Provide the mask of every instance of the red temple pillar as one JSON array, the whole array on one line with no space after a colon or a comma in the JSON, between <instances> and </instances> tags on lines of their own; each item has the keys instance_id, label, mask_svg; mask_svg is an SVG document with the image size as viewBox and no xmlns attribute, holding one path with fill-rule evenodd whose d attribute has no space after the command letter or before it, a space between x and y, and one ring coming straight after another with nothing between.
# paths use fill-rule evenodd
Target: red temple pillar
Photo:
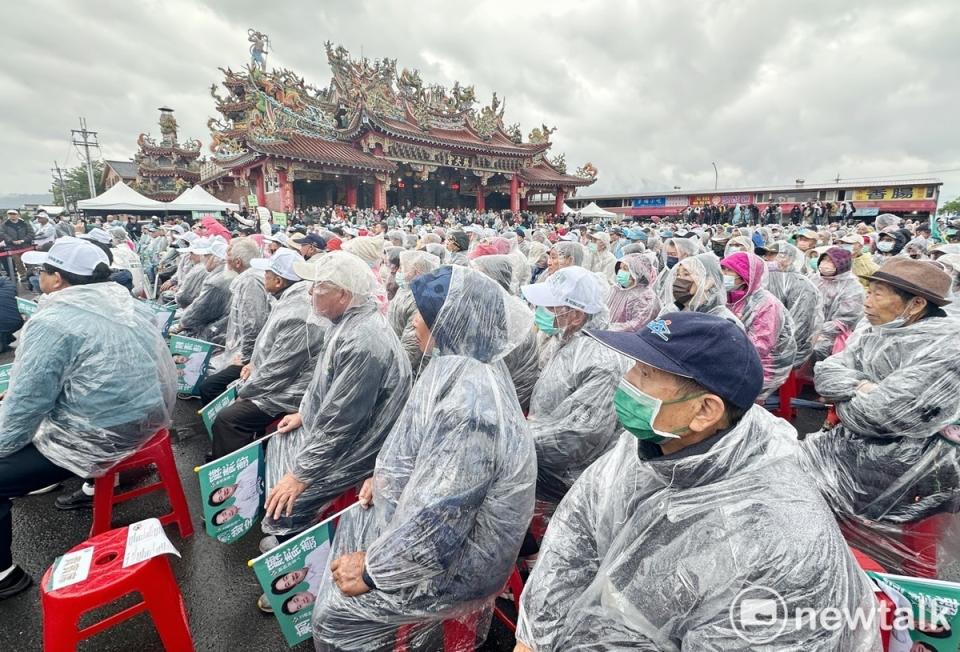
<instances>
[{"instance_id":1,"label":"red temple pillar","mask_svg":"<svg viewBox=\"0 0 960 652\"><path fill-rule=\"evenodd\" d=\"M351 208L357 208L357 181L356 177L350 176L346 176L345 178L346 200L346 205Z\"/></svg>"},{"instance_id":2,"label":"red temple pillar","mask_svg":"<svg viewBox=\"0 0 960 652\"><path fill-rule=\"evenodd\" d=\"M255 172L256 193L258 206L266 206L266 199L265 186L264 171L262 167Z\"/></svg>"},{"instance_id":3,"label":"red temple pillar","mask_svg":"<svg viewBox=\"0 0 960 652\"><path fill-rule=\"evenodd\" d=\"M293 183L289 180L287 170L278 170L278 182L280 190L280 203L282 212L292 213L294 209L294 202Z\"/></svg>"},{"instance_id":4,"label":"red temple pillar","mask_svg":"<svg viewBox=\"0 0 960 652\"><path fill-rule=\"evenodd\" d=\"M476 206L476 210L479 212L485 212L485 185L478 185L477 189Z\"/></svg>"},{"instance_id":5,"label":"red temple pillar","mask_svg":"<svg viewBox=\"0 0 960 652\"><path fill-rule=\"evenodd\" d=\"M561 215L563 208L563 204L565 200L565 193L562 188L558 187L556 190L555 207L554 211L555 215Z\"/></svg>"},{"instance_id":6,"label":"red temple pillar","mask_svg":"<svg viewBox=\"0 0 960 652\"><path fill-rule=\"evenodd\" d=\"M373 210L386 210L386 194L383 183L379 177L375 177L374 185Z\"/></svg>"},{"instance_id":7,"label":"red temple pillar","mask_svg":"<svg viewBox=\"0 0 960 652\"><path fill-rule=\"evenodd\" d=\"M514 174L511 180L510 189L510 210L515 213L520 210L519 183L519 178L517 174Z\"/></svg>"}]
</instances>

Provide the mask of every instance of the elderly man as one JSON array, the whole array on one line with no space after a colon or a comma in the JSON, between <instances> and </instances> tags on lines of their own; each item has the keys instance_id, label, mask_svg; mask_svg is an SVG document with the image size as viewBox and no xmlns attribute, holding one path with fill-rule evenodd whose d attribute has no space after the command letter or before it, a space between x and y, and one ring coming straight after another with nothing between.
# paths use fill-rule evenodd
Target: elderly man
<instances>
[{"instance_id":1,"label":"elderly man","mask_svg":"<svg viewBox=\"0 0 960 652\"><path fill-rule=\"evenodd\" d=\"M269 258L256 258L250 261L251 268L265 271L264 287L277 300L258 336L249 362L240 370L239 377L244 381L239 389L237 401L219 413L213 425L213 457L218 458L240 448L265 434L267 426L281 416L297 410L312 376L323 347L325 327L310 319L311 303L308 293L310 287L294 272L293 265L304 260L292 250L283 249Z\"/></svg>"},{"instance_id":2,"label":"elderly man","mask_svg":"<svg viewBox=\"0 0 960 652\"><path fill-rule=\"evenodd\" d=\"M615 387L626 368L625 359L586 335L585 328L602 329L608 327L608 314L604 301L605 289L602 282L596 275L581 267L574 266L560 270L544 283L522 286L523 297L536 307L535 320L538 329L547 335L550 355L533 389L528 416L537 451L538 465L537 498L543 501L558 503L579 475L611 446L616 433L616 414L611 403Z\"/></svg>"},{"instance_id":3,"label":"elderly man","mask_svg":"<svg viewBox=\"0 0 960 652\"><path fill-rule=\"evenodd\" d=\"M201 399L206 404L223 392L228 385L240 377L242 367L250 361L256 341L270 312L270 297L264 286L264 275L262 271L251 267L250 262L260 254L256 242L249 238L234 238L227 247L227 268L237 276L230 282L230 303L225 334L225 349L213 359L211 365L216 372L205 379L200 388Z\"/></svg>"},{"instance_id":4,"label":"elderly man","mask_svg":"<svg viewBox=\"0 0 960 652\"><path fill-rule=\"evenodd\" d=\"M399 255L400 263L396 279L398 290L390 304L387 319L394 332L399 338L409 360L415 378L423 366L423 354L417 343L413 325L413 318L417 312L410 285L418 277L439 267L441 263L436 256L422 251L412 251L402 250Z\"/></svg>"},{"instance_id":5,"label":"elderly man","mask_svg":"<svg viewBox=\"0 0 960 652\"><path fill-rule=\"evenodd\" d=\"M58 236L56 228L50 222L48 214L44 211L39 211L36 216L36 220L34 240L34 244L37 250L44 251L49 249Z\"/></svg>"},{"instance_id":6,"label":"elderly man","mask_svg":"<svg viewBox=\"0 0 960 652\"><path fill-rule=\"evenodd\" d=\"M521 599L516 651L581 649L698 650L786 649L864 651L879 648L877 625L830 628L791 626L797 610L836 610L869 618L875 609L872 587L858 567L817 488L797 463L796 431L755 404L764 380L759 358L745 333L731 322L705 313L669 313L636 333L591 332L589 336L635 363L621 380L612 401L623 429L615 447L582 474L554 514ZM746 603L768 599L773 593L787 609L756 618Z\"/></svg>"},{"instance_id":7,"label":"elderly man","mask_svg":"<svg viewBox=\"0 0 960 652\"><path fill-rule=\"evenodd\" d=\"M836 427L808 436L802 444L802 462L819 485L832 509L848 528L848 536L882 565L901 574L935 576L936 569L923 560L920 547L934 546L936 541L900 540L904 526L935 514L960 510L960 441L955 424L960 422L960 357L956 353L956 324L941 308L950 303L951 277L935 262L893 258L871 276L864 307L867 324L862 323L848 341L845 349L815 366L816 391L835 405L840 422Z\"/></svg>"},{"instance_id":8,"label":"elderly man","mask_svg":"<svg viewBox=\"0 0 960 652\"><path fill-rule=\"evenodd\" d=\"M189 264L189 268L185 267L185 273L178 279L174 294L175 302L179 308L185 309L194 301L199 294L205 279L208 275L203 252L209 250L210 239L198 237L191 233L194 237L188 246L179 248L180 255L188 261L185 265Z\"/></svg>"},{"instance_id":9,"label":"elderly man","mask_svg":"<svg viewBox=\"0 0 960 652\"><path fill-rule=\"evenodd\" d=\"M590 234L590 242L588 246L592 254L592 271L599 274L608 281L611 285L615 285L617 281L616 276L616 266L617 258L609 251L610 245L610 235L603 231L598 231Z\"/></svg>"},{"instance_id":10,"label":"elderly man","mask_svg":"<svg viewBox=\"0 0 960 652\"><path fill-rule=\"evenodd\" d=\"M584 247L578 243L570 241L562 241L554 245L550 250L547 256L547 268L546 273L540 275L537 282L544 282L551 276L559 270L567 267L576 266L582 266L587 253Z\"/></svg>"},{"instance_id":11,"label":"elderly man","mask_svg":"<svg viewBox=\"0 0 960 652\"><path fill-rule=\"evenodd\" d=\"M371 474L379 449L403 406L411 386L411 369L399 341L377 309L374 294L377 283L368 265L348 252L331 252L315 264L298 263L293 267L298 276L313 283L312 291L313 312L334 324L326 337L324 352L297 412L284 416L268 449L266 467L268 491L263 531L269 535L261 543L261 549L273 548L278 539L287 538L314 524L327 504Z\"/></svg>"},{"instance_id":12,"label":"elderly man","mask_svg":"<svg viewBox=\"0 0 960 652\"><path fill-rule=\"evenodd\" d=\"M451 264L465 266L469 265L467 254L470 247L470 238L465 231L458 230L451 230L447 237L446 246L449 253L446 260Z\"/></svg>"},{"instance_id":13,"label":"elderly man","mask_svg":"<svg viewBox=\"0 0 960 652\"><path fill-rule=\"evenodd\" d=\"M327 245L326 241L321 236L314 234L308 234L301 238L293 241L293 244L299 247L300 255L307 261L317 262L318 258L314 258L325 252Z\"/></svg>"},{"instance_id":14,"label":"elderly man","mask_svg":"<svg viewBox=\"0 0 960 652\"><path fill-rule=\"evenodd\" d=\"M840 239L841 246L845 249L850 252L853 260L852 265L852 272L865 289L869 287L869 278L873 273L879 269L879 265L873 260L873 256L868 251L864 249L864 242L863 237L852 233L845 236Z\"/></svg>"},{"instance_id":15,"label":"elderly man","mask_svg":"<svg viewBox=\"0 0 960 652\"><path fill-rule=\"evenodd\" d=\"M214 237L206 247L191 246L190 251L203 256L203 264L207 272L197 297L182 313L179 324L170 329L170 333L182 333L187 336L222 344L225 338L225 323L229 314L231 291L231 283L236 277L236 273L226 269L227 243L218 237Z\"/></svg>"}]
</instances>

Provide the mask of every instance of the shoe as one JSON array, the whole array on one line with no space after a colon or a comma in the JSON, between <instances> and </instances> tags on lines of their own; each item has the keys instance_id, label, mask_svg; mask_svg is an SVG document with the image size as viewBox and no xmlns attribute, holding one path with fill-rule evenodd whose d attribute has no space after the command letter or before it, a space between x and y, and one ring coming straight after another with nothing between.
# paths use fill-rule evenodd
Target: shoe
<instances>
[{"instance_id":1,"label":"shoe","mask_svg":"<svg viewBox=\"0 0 960 652\"><path fill-rule=\"evenodd\" d=\"M259 543L259 549L261 553L266 553L279 545L279 541L275 535L269 535L261 539Z\"/></svg>"},{"instance_id":2,"label":"shoe","mask_svg":"<svg viewBox=\"0 0 960 652\"><path fill-rule=\"evenodd\" d=\"M93 496L89 496L82 491L82 489L79 489L69 494L58 497L55 502L56 508L63 510L86 509L92 508L93 502Z\"/></svg>"},{"instance_id":3,"label":"shoe","mask_svg":"<svg viewBox=\"0 0 960 652\"><path fill-rule=\"evenodd\" d=\"M62 483L61 482L57 482L50 485L30 492L26 495L33 496L46 494L57 490L61 487Z\"/></svg>"},{"instance_id":4,"label":"shoe","mask_svg":"<svg viewBox=\"0 0 960 652\"><path fill-rule=\"evenodd\" d=\"M262 612L270 614L275 613L267 598L265 593L258 598L257 602L257 606Z\"/></svg>"},{"instance_id":5,"label":"shoe","mask_svg":"<svg viewBox=\"0 0 960 652\"><path fill-rule=\"evenodd\" d=\"M32 584L32 580L30 576L26 574L24 570L18 566L14 566L13 570L2 580L0 580L0 600L15 596L25 590Z\"/></svg>"}]
</instances>

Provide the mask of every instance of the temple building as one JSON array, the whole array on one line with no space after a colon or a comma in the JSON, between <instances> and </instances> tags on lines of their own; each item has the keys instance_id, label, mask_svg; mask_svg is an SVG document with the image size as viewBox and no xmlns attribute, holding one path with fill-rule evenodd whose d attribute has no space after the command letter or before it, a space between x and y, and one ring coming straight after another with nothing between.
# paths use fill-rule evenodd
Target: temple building
<instances>
[{"instance_id":1,"label":"temple building","mask_svg":"<svg viewBox=\"0 0 960 652\"><path fill-rule=\"evenodd\" d=\"M299 208L337 204L382 210L390 206L465 207L524 210L529 196L550 191L556 198L556 209L579 188L593 184L597 171L590 163L568 175L563 155L548 160L553 129L538 126L524 140L518 124L504 126L504 103L494 93L490 104L478 108L474 87L425 85L417 71L397 71L396 60L352 59L346 49L325 44L333 79L327 88L317 89L287 69L266 72L264 62L253 62L242 71L223 70L222 93L215 84L211 89L220 117L210 119L212 158L201 183L222 199L244 202L251 195L258 204L283 213Z\"/></svg>"},{"instance_id":2,"label":"temple building","mask_svg":"<svg viewBox=\"0 0 960 652\"><path fill-rule=\"evenodd\" d=\"M182 143L178 141L177 124L172 109L161 106L159 122L161 137L159 142L142 132L137 141L139 148L132 161L136 167L136 178L131 185L136 190L149 198L161 201L170 201L200 181L201 177L201 167L200 156L201 144L199 140L190 140Z\"/></svg>"}]
</instances>

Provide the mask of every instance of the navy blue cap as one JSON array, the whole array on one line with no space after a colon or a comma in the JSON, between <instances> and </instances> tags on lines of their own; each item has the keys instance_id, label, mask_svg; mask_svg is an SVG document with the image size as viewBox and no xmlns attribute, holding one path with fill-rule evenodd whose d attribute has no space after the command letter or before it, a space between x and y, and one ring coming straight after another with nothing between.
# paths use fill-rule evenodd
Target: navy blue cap
<instances>
[{"instance_id":1,"label":"navy blue cap","mask_svg":"<svg viewBox=\"0 0 960 652\"><path fill-rule=\"evenodd\" d=\"M417 309L427 326L432 329L439 313L446 299L452 277L452 266L442 266L437 269L419 276L410 283L410 287Z\"/></svg>"},{"instance_id":2,"label":"navy blue cap","mask_svg":"<svg viewBox=\"0 0 960 652\"><path fill-rule=\"evenodd\" d=\"M588 335L624 355L663 371L690 379L739 408L748 409L760 394L763 383L763 369L755 348L741 328L731 321L709 314L685 311L666 314L635 332L587 331Z\"/></svg>"},{"instance_id":3,"label":"navy blue cap","mask_svg":"<svg viewBox=\"0 0 960 652\"><path fill-rule=\"evenodd\" d=\"M326 249L327 242L320 236L315 234L308 234L303 238L298 240L296 244L302 245L307 244L312 245L320 249Z\"/></svg>"}]
</instances>

